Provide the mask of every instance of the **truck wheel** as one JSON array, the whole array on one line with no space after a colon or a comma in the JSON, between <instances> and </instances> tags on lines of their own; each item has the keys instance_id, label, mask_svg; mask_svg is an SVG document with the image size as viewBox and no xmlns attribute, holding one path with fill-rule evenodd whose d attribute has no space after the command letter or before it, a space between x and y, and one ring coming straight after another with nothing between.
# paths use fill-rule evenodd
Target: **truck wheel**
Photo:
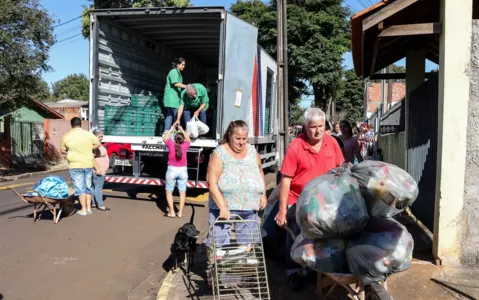
<instances>
[{"instance_id":1,"label":"truck wheel","mask_svg":"<svg viewBox=\"0 0 479 300\"><path fill-rule=\"evenodd\" d=\"M365 288L365 292L366 300L392 300L392 298L382 284L378 283L374 283L376 284L366 286Z\"/></svg>"},{"instance_id":2,"label":"truck wheel","mask_svg":"<svg viewBox=\"0 0 479 300\"><path fill-rule=\"evenodd\" d=\"M112 153L109 160L110 166L110 168L114 168L115 167L115 163L114 165L116 159L118 159L118 155L116 153Z\"/></svg>"}]
</instances>

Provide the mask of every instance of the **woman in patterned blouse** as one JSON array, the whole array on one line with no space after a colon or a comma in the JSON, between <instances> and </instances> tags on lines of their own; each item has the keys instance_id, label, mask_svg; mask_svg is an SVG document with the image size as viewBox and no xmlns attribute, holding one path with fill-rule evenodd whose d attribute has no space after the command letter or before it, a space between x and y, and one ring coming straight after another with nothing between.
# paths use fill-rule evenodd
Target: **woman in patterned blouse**
<instances>
[{"instance_id":1,"label":"woman in patterned blouse","mask_svg":"<svg viewBox=\"0 0 479 300\"><path fill-rule=\"evenodd\" d=\"M209 206L209 224L212 225L218 218L229 221L231 214L240 216L243 220L258 220L257 212L264 209L267 203L265 191L265 182L261 159L254 146L248 144L248 126L244 121L238 120L230 123L221 143L214 151L209 161L207 179L210 191ZM214 228L215 235L216 257L220 260L224 255L228 255L227 250L220 249L230 244L231 223L219 223ZM249 227L244 223L235 223L236 242L247 249L251 243L260 242L251 240L251 236L259 238L259 229L257 224L248 223ZM206 242L210 253L213 242L210 234Z\"/></svg>"}]
</instances>

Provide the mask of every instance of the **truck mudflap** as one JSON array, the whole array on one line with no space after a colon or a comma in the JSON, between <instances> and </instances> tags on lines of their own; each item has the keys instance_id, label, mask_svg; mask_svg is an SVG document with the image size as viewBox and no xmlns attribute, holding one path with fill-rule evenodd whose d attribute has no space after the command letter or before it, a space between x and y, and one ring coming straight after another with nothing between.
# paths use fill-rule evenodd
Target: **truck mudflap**
<instances>
[{"instance_id":1,"label":"truck mudflap","mask_svg":"<svg viewBox=\"0 0 479 300\"><path fill-rule=\"evenodd\" d=\"M165 180L154 178L147 178L137 177L139 178L124 176L106 176L106 182L110 183L114 183L131 184L138 185L161 186L165 186ZM191 180L187 182L187 188L193 188L208 189L208 185L206 181L197 181Z\"/></svg>"}]
</instances>

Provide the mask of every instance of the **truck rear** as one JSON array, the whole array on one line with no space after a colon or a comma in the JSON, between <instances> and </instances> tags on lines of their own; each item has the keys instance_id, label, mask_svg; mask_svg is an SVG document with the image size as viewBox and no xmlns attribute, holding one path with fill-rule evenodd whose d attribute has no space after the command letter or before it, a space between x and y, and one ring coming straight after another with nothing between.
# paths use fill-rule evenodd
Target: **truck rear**
<instances>
[{"instance_id":1,"label":"truck rear","mask_svg":"<svg viewBox=\"0 0 479 300\"><path fill-rule=\"evenodd\" d=\"M163 185L167 164L167 149L162 137L164 130L164 109L162 105L163 91L172 60L177 57L184 57L187 64L182 76L184 83L201 83L207 88L210 101L207 118L210 130L207 135L192 142L188 155L189 188L208 188L205 180L208 161L213 149L218 146L222 136L229 123L234 120L245 120L250 125L249 142L255 145L262 159L263 168L276 168L277 160L276 140L277 130L275 85L277 68L276 62L257 44L257 28L230 14L223 7L188 7L184 8L158 8L95 10L90 14L90 128L101 128L105 134L104 142L131 144L131 157L116 159L112 162L116 174L107 175L107 182L147 185Z\"/></svg>"}]
</instances>

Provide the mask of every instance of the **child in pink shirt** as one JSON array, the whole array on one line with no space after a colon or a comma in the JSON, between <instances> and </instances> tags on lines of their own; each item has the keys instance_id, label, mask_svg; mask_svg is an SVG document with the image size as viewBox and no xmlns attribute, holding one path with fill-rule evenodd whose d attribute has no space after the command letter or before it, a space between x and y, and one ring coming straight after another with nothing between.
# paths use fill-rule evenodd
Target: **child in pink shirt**
<instances>
[{"instance_id":1,"label":"child in pink shirt","mask_svg":"<svg viewBox=\"0 0 479 300\"><path fill-rule=\"evenodd\" d=\"M179 127L179 132L175 134L174 141L169 138L175 126L174 124L163 138L169 151L168 158L168 168L166 174L166 197L169 209L168 217L176 217L174 210L173 200L173 196L172 194L176 184L180 193L180 207L177 216L181 218L186 198L186 187L188 179L187 164L187 151L190 145L190 138L180 125Z\"/></svg>"}]
</instances>

